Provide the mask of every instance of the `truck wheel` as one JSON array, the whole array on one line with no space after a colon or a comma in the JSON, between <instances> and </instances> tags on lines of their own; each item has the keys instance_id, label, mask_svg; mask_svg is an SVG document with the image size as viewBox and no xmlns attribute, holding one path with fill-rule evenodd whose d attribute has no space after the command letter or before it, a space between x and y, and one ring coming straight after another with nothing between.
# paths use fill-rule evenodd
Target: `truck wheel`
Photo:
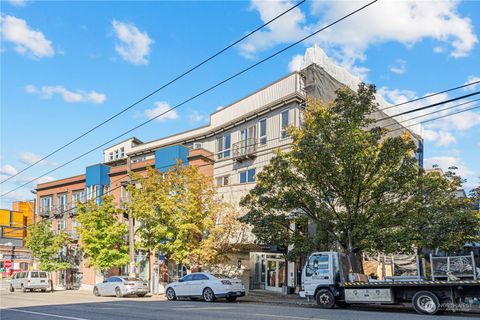
<instances>
[{"instance_id":1,"label":"truck wheel","mask_svg":"<svg viewBox=\"0 0 480 320\"><path fill-rule=\"evenodd\" d=\"M331 291L327 289L322 289L317 292L316 297L315 295L317 305L321 308L328 309L332 309L335 304L335 299Z\"/></svg>"},{"instance_id":2,"label":"truck wheel","mask_svg":"<svg viewBox=\"0 0 480 320\"><path fill-rule=\"evenodd\" d=\"M433 293L429 291L421 291L416 293L413 297L412 302L414 308L418 313L423 314L434 315L439 310L440 304L438 297Z\"/></svg>"}]
</instances>

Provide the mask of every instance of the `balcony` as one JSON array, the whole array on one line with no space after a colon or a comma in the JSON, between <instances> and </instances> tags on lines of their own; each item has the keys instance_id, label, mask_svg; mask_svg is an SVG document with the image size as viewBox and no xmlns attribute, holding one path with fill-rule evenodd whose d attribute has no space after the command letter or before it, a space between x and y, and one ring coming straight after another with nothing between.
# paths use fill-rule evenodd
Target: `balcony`
<instances>
[{"instance_id":1,"label":"balcony","mask_svg":"<svg viewBox=\"0 0 480 320\"><path fill-rule=\"evenodd\" d=\"M252 159L256 157L258 143L256 138L248 138L246 139L233 144L232 146L233 152L233 159L240 162L247 159Z\"/></svg>"},{"instance_id":2,"label":"balcony","mask_svg":"<svg viewBox=\"0 0 480 320\"><path fill-rule=\"evenodd\" d=\"M41 218L49 218L51 213L51 209L49 208L44 208L46 209L42 209L39 214Z\"/></svg>"}]
</instances>

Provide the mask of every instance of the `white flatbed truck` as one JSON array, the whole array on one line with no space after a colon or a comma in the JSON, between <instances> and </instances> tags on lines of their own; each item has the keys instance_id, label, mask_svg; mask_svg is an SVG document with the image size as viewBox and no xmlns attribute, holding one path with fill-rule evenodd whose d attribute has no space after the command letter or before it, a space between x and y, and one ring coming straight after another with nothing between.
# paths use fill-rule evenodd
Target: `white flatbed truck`
<instances>
[{"instance_id":1,"label":"white flatbed truck","mask_svg":"<svg viewBox=\"0 0 480 320\"><path fill-rule=\"evenodd\" d=\"M314 299L320 308L332 308L336 305L340 307L352 304L387 304L412 303L413 307L418 313L432 315L441 310L442 306L461 303L468 299L475 299L480 300L480 283L475 266L473 266L472 279L457 279L453 281L421 278L414 279L410 278L402 279L373 280L364 275L348 274L348 265L345 257L336 252L315 252L309 256L302 272L302 289L300 296ZM351 279L357 277L357 282Z\"/></svg>"}]
</instances>

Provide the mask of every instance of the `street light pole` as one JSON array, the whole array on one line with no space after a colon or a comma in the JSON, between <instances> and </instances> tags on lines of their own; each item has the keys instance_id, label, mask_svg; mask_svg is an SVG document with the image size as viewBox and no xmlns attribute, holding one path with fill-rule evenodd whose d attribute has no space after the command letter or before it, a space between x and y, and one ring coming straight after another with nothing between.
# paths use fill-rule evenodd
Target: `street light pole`
<instances>
[{"instance_id":1,"label":"street light pole","mask_svg":"<svg viewBox=\"0 0 480 320\"><path fill-rule=\"evenodd\" d=\"M132 214L130 210L128 209L127 208L128 218L128 229L129 237L128 235L129 243L129 251L130 263L129 276L132 277L136 277L135 262L134 233L134 219ZM130 174L131 168L131 160L130 156L127 156L127 166L128 182L128 186L130 186L131 182L131 178ZM130 202L130 196L129 192L126 193L127 197L127 203Z\"/></svg>"}]
</instances>

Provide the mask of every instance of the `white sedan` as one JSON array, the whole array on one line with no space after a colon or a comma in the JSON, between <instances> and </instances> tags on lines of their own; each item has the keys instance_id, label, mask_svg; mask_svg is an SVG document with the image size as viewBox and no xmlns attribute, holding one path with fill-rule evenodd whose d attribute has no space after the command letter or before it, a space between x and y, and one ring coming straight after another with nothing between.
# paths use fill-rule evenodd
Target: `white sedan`
<instances>
[{"instance_id":1,"label":"white sedan","mask_svg":"<svg viewBox=\"0 0 480 320\"><path fill-rule=\"evenodd\" d=\"M125 296L132 295L136 295L140 297L144 297L149 291L148 285L146 281L140 279L134 278L124 277L118 276L114 276L106 279L101 283L97 283L94 288L93 292L95 296L115 296L119 298Z\"/></svg>"},{"instance_id":2,"label":"white sedan","mask_svg":"<svg viewBox=\"0 0 480 320\"><path fill-rule=\"evenodd\" d=\"M226 298L227 301L232 302L236 300L239 297L245 296L245 289L240 279L235 279L222 275L215 275L204 272L198 272L196 273L192 273L180 279L179 281L168 284L165 293L168 300L175 300L178 298L190 298L194 300L202 297L206 302L212 302L219 298Z\"/></svg>"}]
</instances>

